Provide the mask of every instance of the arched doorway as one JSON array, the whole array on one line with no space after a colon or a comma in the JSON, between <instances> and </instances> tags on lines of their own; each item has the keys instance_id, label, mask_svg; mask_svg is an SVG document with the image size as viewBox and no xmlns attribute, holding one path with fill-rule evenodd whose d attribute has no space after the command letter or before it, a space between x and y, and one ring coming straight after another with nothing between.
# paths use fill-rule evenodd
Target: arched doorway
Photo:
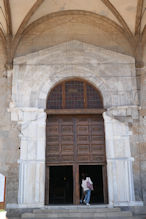
<instances>
[{"instance_id":1,"label":"arched doorway","mask_svg":"<svg viewBox=\"0 0 146 219\"><path fill-rule=\"evenodd\" d=\"M45 203L46 205L51 204L79 204L81 192L81 175L83 172L89 174L94 184L94 190L92 194L91 202L96 204L99 203L107 203L107 185L106 162L104 132L104 123L102 115L103 109L103 105L102 98L98 90L88 82L78 79L74 79L70 80L64 81L54 87L49 94L47 100L47 114L46 137L46 180Z\"/></svg>"}]
</instances>

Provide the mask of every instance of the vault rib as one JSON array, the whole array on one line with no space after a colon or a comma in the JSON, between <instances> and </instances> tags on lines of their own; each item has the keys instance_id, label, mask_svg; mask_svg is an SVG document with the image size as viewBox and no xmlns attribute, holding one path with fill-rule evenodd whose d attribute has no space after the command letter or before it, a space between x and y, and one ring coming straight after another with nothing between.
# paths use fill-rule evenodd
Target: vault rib
<instances>
[{"instance_id":1,"label":"vault rib","mask_svg":"<svg viewBox=\"0 0 146 219\"><path fill-rule=\"evenodd\" d=\"M6 17L7 31L8 35L12 35L12 24L11 13L9 0L3 0L4 2L5 11Z\"/></svg>"},{"instance_id":2,"label":"vault rib","mask_svg":"<svg viewBox=\"0 0 146 219\"><path fill-rule=\"evenodd\" d=\"M106 6L113 14L117 19L123 27L125 32L129 35L129 37L132 41L134 44L134 37L130 29L124 19L118 11L109 0L101 0Z\"/></svg>"},{"instance_id":3,"label":"vault rib","mask_svg":"<svg viewBox=\"0 0 146 219\"><path fill-rule=\"evenodd\" d=\"M18 44L21 38L21 35L30 19L32 16L43 2L45 1L43 0L37 0L35 4L34 2L34 4L24 18L17 32L13 41L13 54L14 54Z\"/></svg>"},{"instance_id":4,"label":"vault rib","mask_svg":"<svg viewBox=\"0 0 146 219\"><path fill-rule=\"evenodd\" d=\"M141 26L142 15L143 3L145 1L141 0L138 0L137 5L136 19L135 26L135 35L136 35L140 34Z\"/></svg>"}]
</instances>

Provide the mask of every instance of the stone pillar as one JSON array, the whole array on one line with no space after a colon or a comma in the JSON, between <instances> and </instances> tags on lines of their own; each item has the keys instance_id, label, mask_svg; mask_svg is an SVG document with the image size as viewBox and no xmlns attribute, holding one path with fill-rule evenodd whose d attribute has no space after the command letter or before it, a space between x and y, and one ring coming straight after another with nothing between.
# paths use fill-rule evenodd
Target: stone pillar
<instances>
[{"instance_id":1,"label":"stone pillar","mask_svg":"<svg viewBox=\"0 0 146 219\"><path fill-rule=\"evenodd\" d=\"M118 119L118 116L125 116L127 108L118 110L120 109L117 108L112 111L111 109L109 114L108 111L103 114L105 126L106 151L107 164L108 186L109 200L109 204L113 206L129 206L138 205L135 202L134 185L133 180L133 176L132 163L134 159L131 155L130 148L130 135L132 134L130 131L127 123Z\"/></svg>"},{"instance_id":2,"label":"stone pillar","mask_svg":"<svg viewBox=\"0 0 146 219\"><path fill-rule=\"evenodd\" d=\"M15 115L15 120L17 116L18 123L20 126L20 151L19 170L19 181L18 202L19 206L24 207L40 207L44 205L45 182L45 161L46 133L45 129L46 127L46 114L43 110L35 108L24 108L18 109L17 107ZM14 116L14 114L11 115Z\"/></svg>"}]
</instances>

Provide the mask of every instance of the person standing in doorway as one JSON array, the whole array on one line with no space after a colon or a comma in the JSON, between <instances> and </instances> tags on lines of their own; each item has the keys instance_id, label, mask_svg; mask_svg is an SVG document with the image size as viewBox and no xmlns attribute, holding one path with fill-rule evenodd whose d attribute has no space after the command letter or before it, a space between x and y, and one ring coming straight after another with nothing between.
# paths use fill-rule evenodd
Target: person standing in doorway
<instances>
[{"instance_id":1,"label":"person standing in doorway","mask_svg":"<svg viewBox=\"0 0 146 219\"><path fill-rule=\"evenodd\" d=\"M82 191L81 191L81 199L80 199L80 203L83 204L84 202L83 202L85 197L85 193L84 190L81 184L81 187L82 187ZM86 179L85 174L83 172L81 176L81 182ZM81 183L82 184L82 183Z\"/></svg>"},{"instance_id":2,"label":"person standing in doorway","mask_svg":"<svg viewBox=\"0 0 146 219\"><path fill-rule=\"evenodd\" d=\"M82 184L81 185L85 195L84 202L86 205L90 205L89 202L90 202L91 192L93 189L93 183L90 178L89 176L88 178L86 174L81 175L83 176L82 180Z\"/></svg>"}]
</instances>

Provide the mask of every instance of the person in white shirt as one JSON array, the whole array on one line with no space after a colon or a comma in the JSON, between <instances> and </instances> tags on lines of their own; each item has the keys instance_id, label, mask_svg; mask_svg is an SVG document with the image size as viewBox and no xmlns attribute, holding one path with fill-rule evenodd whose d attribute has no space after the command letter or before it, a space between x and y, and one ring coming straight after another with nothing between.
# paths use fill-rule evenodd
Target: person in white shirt
<instances>
[{"instance_id":1,"label":"person in white shirt","mask_svg":"<svg viewBox=\"0 0 146 219\"><path fill-rule=\"evenodd\" d=\"M81 185L85 194L84 203L87 205L91 205L89 203L90 201L91 191L93 184L93 183L90 178L91 177L88 177L84 175L83 174L82 183ZM89 186L90 184L91 186L92 187Z\"/></svg>"}]
</instances>

